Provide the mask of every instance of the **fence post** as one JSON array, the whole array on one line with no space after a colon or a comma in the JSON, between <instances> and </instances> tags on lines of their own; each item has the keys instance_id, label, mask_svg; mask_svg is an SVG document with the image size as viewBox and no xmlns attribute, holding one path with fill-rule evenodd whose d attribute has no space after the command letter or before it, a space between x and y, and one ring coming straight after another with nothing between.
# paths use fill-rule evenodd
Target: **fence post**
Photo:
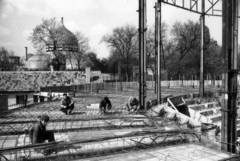
<instances>
[{"instance_id":1,"label":"fence post","mask_svg":"<svg viewBox=\"0 0 240 161\"><path fill-rule=\"evenodd\" d=\"M172 78L171 76L170 87L171 87L172 82Z\"/></svg>"},{"instance_id":2,"label":"fence post","mask_svg":"<svg viewBox=\"0 0 240 161\"><path fill-rule=\"evenodd\" d=\"M77 96L76 95L76 88L78 88L74 86L74 90L73 97Z\"/></svg>"},{"instance_id":3,"label":"fence post","mask_svg":"<svg viewBox=\"0 0 240 161\"><path fill-rule=\"evenodd\" d=\"M184 79L184 75L183 74L182 81L182 86L184 86L184 81L183 83Z\"/></svg>"},{"instance_id":4,"label":"fence post","mask_svg":"<svg viewBox=\"0 0 240 161\"><path fill-rule=\"evenodd\" d=\"M91 92L92 95L92 82L90 82Z\"/></svg>"},{"instance_id":5,"label":"fence post","mask_svg":"<svg viewBox=\"0 0 240 161\"><path fill-rule=\"evenodd\" d=\"M154 73L152 76L152 87L154 87Z\"/></svg>"},{"instance_id":6,"label":"fence post","mask_svg":"<svg viewBox=\"0 0 240 161\"><path fill-rule=\"evenodd\" d=\"M176 79L176 83L175 86L180 86L181 84L180 77L177 81Z\"/></svg>"},{"instance_id":7,"label":"fence post","mask_svg":"<svg viewBox=\"0 0 240 161\"><path fill-rule=\"evenodd\" d=\"M192 74L192 88L194 88L194 76Z\"/></svg>"}]
</instances>

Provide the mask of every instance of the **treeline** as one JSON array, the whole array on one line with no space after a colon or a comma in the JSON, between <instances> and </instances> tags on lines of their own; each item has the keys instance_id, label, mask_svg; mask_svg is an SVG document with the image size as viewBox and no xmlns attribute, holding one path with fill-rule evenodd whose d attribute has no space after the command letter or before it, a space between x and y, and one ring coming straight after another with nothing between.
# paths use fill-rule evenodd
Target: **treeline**
<instances>
[{"instance_id":1,"label":"treeline","mask_svg":"<svg viewBox=\"0 0 240 161\"><path fill-rule=\"evenodd\" d=\"M12 71L17 70L17 68L21 65L17 63L17 64L15 63L13 59L10 58L16 55L13 53L15 52L7 50L5 47L1 47L0 50L0 71Z\"/></svg>"},{"instance_id":2,"label":"treeline","mask_svg":"<svg viewBox=\"0 0 240 161\"><path fill-rule=\"evenodd\" d=\"M169 27L166 23L162 23L162 33L161 37L162 41L161 56L161 68L168 73L168 79L198 79L200 71L200 48L201 36L200 23L189 20L186 22L175 22L173 26ZM130 25L126 25L126 26L115 28L111 34L103 36L102 42L106 43L110 49L111 53L108 59L109 72L115 72L117 68L117 63L121 62L125 76L125 80L129 80L130 77L131 79L132 69L133 66L138 66L139 55L138 48L138 32L135 26ZM206 74L216 77L220 75L222 70L222 63L221 48L213 38L211 38L209 28L205 25L205 42L204 49L205 53L204 62L204 69ZM155 34L154 27L147 29L147 67L152 69L154 72L155 62Z\"/></svg>"},{"instance_id":3,"label":"treeline","mask_svg":"<svg viewBox=\"0 0 240 161\"><path fill-rule=\"evenodd\" d=\"M111 54L107 58L99 59L96 53L91 50L89 46L89 38L79 31L74 34L77 39L78 49L76 52L61 52L56 49L53 53L59 64L66 62L66 59L75 59L77 62L78 70L84 70L85 66L89 66L94 70L100 70L104 73L113 73L117 74L119 69L119 63L121 68L122 78L127 81L132 79L133 69L134 66L138 66L139 62L139 55L138 32L137 28L134 25L128 24L121 27L114 28L111 34L103 35L102 39L100 43L106 44ZM162 31L161 38L162 42L161 55L161 67L167 74L168 79L176 80L177 79L199 79L200 71L201 32L199 23L191 20L184 22L175 22L172 26L168 26L166 23L162 22ZM209 74L212 79L218 78L222 74L223 60L221 50L221 46L211 36L209 28L206 25L204 29L205 34L204 57L204 66L205 80ZM43 53L47 44L52 41L57 45L62 43L59 38L62 34L58 29L60 25L55 18L50 19L43 19L42 23L35 27L29 39L37 50L37 53ZM149 27L147 31L147 68L151 68L154 74L155 72L155 31L154 27ZM2 49L1 51L1 61L4 62L4 57L2 53L7 52Z\"/></svg>"}]
</instances>

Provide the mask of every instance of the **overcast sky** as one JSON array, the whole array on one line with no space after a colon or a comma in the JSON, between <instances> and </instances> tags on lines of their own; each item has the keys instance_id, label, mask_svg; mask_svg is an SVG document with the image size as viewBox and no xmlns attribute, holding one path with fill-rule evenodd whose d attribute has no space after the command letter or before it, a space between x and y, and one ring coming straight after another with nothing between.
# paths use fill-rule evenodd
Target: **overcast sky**
<instances>
[{"instance_id":1,"label":"overcast sky","mask_svg":"<svg viewBox=\"0 0 240 161\"><path fill-rule=\"evenodd\" d=\"M138 8L138 0L0 0L0 47L5 47L10 50L14 51L16 55L21 56L25 55L25 46L27 46L29 53L35 53L33 46L29 40L27 40L34 27L42 22L42 18L48 19L51 18L56 17L59 22L61 21L61 17L64 17L64 24L71 32L79 31L85 34L90 40L90 46L99 58L107 57L109 53L108 49L105 44L99 42L103 35L111 33L112 29L127 24L132 24L138 27L138 14L136 11ZM170 26L176 21L186 21L190 19L195 21L199 21L199 15L167 5L163 5L163 20ZM210 29L211 36L221 45L222 25L220 17L206 17L206 24ZM156 1L157 0L147 0L147 24L149 27L154 25L154 14L155 12L153 7Z\"/></svg>"}]
</instances>

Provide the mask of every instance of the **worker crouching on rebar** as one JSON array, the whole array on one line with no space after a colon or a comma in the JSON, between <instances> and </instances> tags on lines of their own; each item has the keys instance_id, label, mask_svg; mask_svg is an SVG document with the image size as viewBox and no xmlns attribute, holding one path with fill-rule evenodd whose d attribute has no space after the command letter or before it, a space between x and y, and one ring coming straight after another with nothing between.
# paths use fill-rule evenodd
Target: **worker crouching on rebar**
<instances>
[{"instance_id":1,"label":"worker crouching on rebar","mask_svg":"<svg viewBox=\"0 0 240 161\"><path fill-rule=\"evenodd\" d=\"M73 112L74 106L74 102L71 97L67 96L67 95L65 92L63 95L63 100L62 98L61 103L60 107L61 107L60 111L64 112L66 114L71 114L72 110Z\"/></svg>"},{"instance_id":2,"label":"worker crouching on rebar","mask_svg":"<svg viewBox=\"0 0 240 161\"><path fill-rule=\"evenodd\" d=\"M53 131L46 131L46 127L50 119L48 115L42 115L37 123L32 126L29 133L30 140L32 144L45 143L45 141L51 142L55 142L55 139ZM56 149L54 150L49 150L51 149L45 150L46 149L42 149L40 150L34 150L37 152L43 153L44 155L48 154L57 153Z\"/></svg>"},{"instance_id":3,"label":"worker crouching on rebar","mask_svg":"<svg viewBox=\"0 0 240 161\"><path fill-rule=\"evenodd\" d=\"M110 110L112 107L112 106L111 102L108 97L104 97L100 102L99 107L101 113L105 113L108 111L106 110Z\"/></svg>"},{"instance_id":4,"label":"worker crouching on rebar","mask_svg":"<svg viewBox=\"0 0 240 161\"><path fill-rule=\"evenodd\" d=\"M139 101L134 97L130 97L126 105L127 109L130 113L133 113L138 111L140 107Z\"/></svg>"},{"instance_id":5,"label":"worker crouching on rebar","mask_svg":"<svg viewBox=\"0 0 240 161\"><path fill-rule=\"evenodd\" d=\"M39 121L31 127L29 135L30 135L30 139L32 144L43 143L47 140L48 142L52 142L55 141L54 133L51 131L46 131L46 127L50 119L49 116L45 115L42 115Z\"/></svg>"}]
</instances>

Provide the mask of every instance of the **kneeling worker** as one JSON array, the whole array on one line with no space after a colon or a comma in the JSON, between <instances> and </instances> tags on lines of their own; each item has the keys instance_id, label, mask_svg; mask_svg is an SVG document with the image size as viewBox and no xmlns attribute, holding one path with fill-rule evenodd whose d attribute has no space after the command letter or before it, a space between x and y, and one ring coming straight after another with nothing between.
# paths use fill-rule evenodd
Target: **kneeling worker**
<instances>
[{"instance_id":1,"label":"kneeling worker","mask_svg":"<svg viewBox=\"0 0 240 161\"><path fill-rule=\"evenodd\" d=\"M29 132L31 142L32 144L43 143L47 140L48 142L52 142L55 141L54 133L51 131L46 131L46 127L49 121L50 120L48 115L42 115L39 121L34 125L32 127L30 130L30 134Z\"/></svg>"},{"instance_id":2,"label":"kneeling worker","mask_svg":"<svg viewBox=\"0 0 240 161\"><path fill-rule=\"evenodd\" d=\"M127 104L126 105L128 111L131 112L137 112L139 110L140 106L139 101L134 97L130 97L130 99L129 99Z\"/></svg>"},{"instance_id":3,"label":"kneeling worker","mask_svg":"<svg viewBox=\"0 0 240 161\"><path fill-rule=\"evenodd\" d=\"M101 101L99 105L100 112L102 113L106 113L106 110L110 110L112 107L111 103L108 97L104 97Z\"/></svg>"},{"instance_id":4,"label":"kneeling worker","mask_svg":"<svg viewBox=\"0 0 240 161\"><path fill-rule=\"evenodd\" d=\"M74 108L74 101L71 99L72 98L66 95L68 94L64 93L63 95L63 99L61 101L61 106L60 104L61 109L60 110L66 114L71 114L71 113Z\"/></svg>"}]
</instances>

